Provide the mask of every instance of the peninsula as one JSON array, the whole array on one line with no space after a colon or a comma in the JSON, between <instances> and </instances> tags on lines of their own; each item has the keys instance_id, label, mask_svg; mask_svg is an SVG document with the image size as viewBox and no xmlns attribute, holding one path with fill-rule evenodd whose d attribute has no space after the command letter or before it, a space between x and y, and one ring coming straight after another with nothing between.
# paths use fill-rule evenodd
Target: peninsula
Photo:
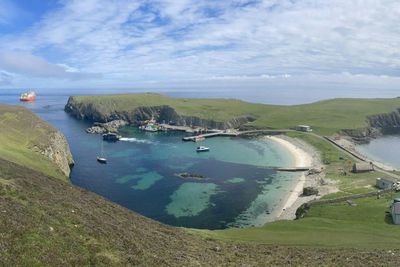
<instances>
[{"instance_id":1,"label":"peninsula","mask_svg":"<svg viewBox=\"0 0 400 267\"><path fill-rule=\"evenodd\" d=\"M231 99L197 99L175 98L153 93L137 94L105 95L99 96L74 96L70 97L65 107L65 111L78 118L102 123L120 119L133 124L153 118L160 122L172 122L177 125L193 125L210 128L223 129L235 128L246 129L293 129L300 124L311 125L315 133L322 135L332 135L336 133L343 133L356 138L366 138L375 137L380 134L396 131L400 126L400 98L386 99L335 99L300 105L288 106L257 104Z\"/></svg>"}]
</instances>

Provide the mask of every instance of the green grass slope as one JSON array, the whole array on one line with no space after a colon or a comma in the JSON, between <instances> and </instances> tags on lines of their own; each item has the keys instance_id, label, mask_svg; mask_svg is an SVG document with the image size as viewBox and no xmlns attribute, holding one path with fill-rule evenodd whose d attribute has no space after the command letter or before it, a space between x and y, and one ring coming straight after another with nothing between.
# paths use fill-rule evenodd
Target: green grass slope
<instances>
[{"instance_id":1,"label":"green grass slope","mask_svg":"<svg viewBox=\"0 0 400 267\"><path fill-rule=\"evenodd\" d=\"M313 206L303 219L291 221L279 221L268 224L262 227L258 227L242 229L231 229L219 231L198 230L194 231L206 237L221 240L231 240L254 243L315 247L341 247L365 249L371 249L376 248L389 250L400 249L400 226L392 224L391 217L386 214L394 197L400 197L400 193L383 195L380 199L372 197L352 201L358 206L350 206L346 202L332 205ZM336 193L327 195L322 198L333 198L348 195L378 190L373 186L377 177L384 177L385 175L377 171L369 173L362 173L354 174L349 171L354 161L349 157L330 143L318 137L298 132L292 132L288 134L294 138L299 138L314 146L320 153L325 165L326 178L335 182L340 191ZM348 171L347 175L341 175L343 169Z\"/></svg>"},{"instance_id":2,"label":"green grass slope","mask_svg":"<svg viewBox=\"0 0 400 267\"><path fill-rule=\"evenodd\" d=\"M34 153L34 147L45 147L49 145L49 134L57 131L57 130L39 118L27 109L21 107L5 105L0 105L0 157L16 163L64 180L68 179L57 167L53 162L49 161L46 157L39 153Z\"/></svg>"},{"instance_id":3,"label":"green grass slope","mask_svg":"<svg viewBox=\"0 0 400 267\"><path fill-rule=\"evenodd\" d=\"M332 134L342 129L352 129L361 128L367 126L366 117L371 115L391 112L400 107L400 98L386 99L334 99L301 105L287 106L257 104L231 99L198 99L176 98L168 97L164 95L149 93L143 94L129 94L113 95L91 96L74 96L74 100L80 104L84 104L105 114L111 114L115 112L128 112L142 106L152 106L167 105L173 107L180 115L195 116L204 119L211 119L217 121L226 121L235 117L243 115L252 115L258 119L247 125L259 128L273 128L277 129L286 128L291 128L299 124L307 124L312 126L317 133L324 134Z\"/></svg>"},{"instance_id":4,"label":"green grass slope","mask_svg":"<svg viewBox=\"0 0 400 267\"><path fill-rule=\"evenodd\" d=\"M199 232L209 237L224 240L234 240L268 244L285 245L308 246L363 248L374 249L372 248L388 249L400 249L400 227L391 223L391 218L385 214L392 200L390 195L378 199L373 197L369 198L354 200L357 206L351 206L346 203L313 207L304 219L292 221L280 221L269 224L262 227L243 229L234 229L219 231L203 231Z\"/></svg>"},{"instance_id":5,"label":"green grass slope","mask_svg":"<svg viewBox=\"0 0 400 267\"><path fill-rule=\"evenodd\" d=\"M400 254L391 255L380 249L370 248L361 250L357 249L331 248L313 248L224 241L218 241L189 233L184 229L170 227L146 218L110 202L94 194L65 183L55 178L22 166L0 159L0 256L0 266L284 266L288 265L299 266L354 266L358 265L373 266L384 262L386 266L395 266L400 260ZM282 238L288 240L290 234L303 229L293 228L287 230L276 227L276 240L278 233L286 233ZM246 240L246 236L253 237L250 232L238 240ZM268 243L265 239L259 241ZM259 231L259 235L266 234ZM319 230L325 230L320 226Z\"/></svg>"}]
</instances>

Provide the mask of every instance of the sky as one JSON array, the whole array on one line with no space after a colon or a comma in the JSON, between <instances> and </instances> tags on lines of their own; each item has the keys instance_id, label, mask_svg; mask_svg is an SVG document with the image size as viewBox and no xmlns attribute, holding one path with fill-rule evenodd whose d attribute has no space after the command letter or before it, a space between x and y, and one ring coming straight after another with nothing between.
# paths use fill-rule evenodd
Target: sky
<instances>
[{"instance_id":1,"label":"sky","mask_svg":"<svg viewBox=\"0 0 400 267\"><path fill-rule=\"evenodd\" d=\"M183 88L237 88L243 90L250 88L270 90L275 89L333 90L380 91L389 91L395 95L400 93L400 0L235 0L229 1L219 0L139 0L135 1L121 0L0 0L0 88L36 87L41 88Z\"/></svg>"}]
</instances>

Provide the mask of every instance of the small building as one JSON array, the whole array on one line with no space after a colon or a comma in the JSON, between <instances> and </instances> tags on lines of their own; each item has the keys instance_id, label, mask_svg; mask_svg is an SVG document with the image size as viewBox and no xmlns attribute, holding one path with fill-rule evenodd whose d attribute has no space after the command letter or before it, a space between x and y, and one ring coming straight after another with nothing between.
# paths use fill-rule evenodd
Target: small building
<instances>
[{"instance_id":1,"label":"small building","mask_svg":"<svg viewBox=\"0 0 400 267\"><path fill-rule=\"evenodd\" d=\"M298 125L297 127L296 125L296 129L297 131L308 132L312 132L312 130L311 126L305 125Z\"/></svg>"},{"instance_id":2,"label":"small building","mask_svg":"<svg viewBox=\"0 0 400 267\"><path fill-rule=\"evenodd\" d=\"M395 182L392 180L385 178L377 178L376 181L376 187L380 189L389 189L393 188L393 186Z\"/></svg>"},{"instance_id":3,"label":"small building","mask_svg":"<svg viewBox=\"0 0 400 267\"><path fill-rule=\"evenodd\" d=\"M397 199L394 199L392 204L391 207L391 212L393 223L399 225L400 223L400 198L395 198Z\"/></svg>"},{"instance_id":4,"label":"small building","mask_svg":"<svg viewBox=\"0 0 400 267\"><path fill-rule=\"evenodd\" d=\"M366 163L362 162L364 163L356 163L353 165L352 172L355 173L360 173L374 171L374 168L372 163Z\"/></svg>"}]
</instances>

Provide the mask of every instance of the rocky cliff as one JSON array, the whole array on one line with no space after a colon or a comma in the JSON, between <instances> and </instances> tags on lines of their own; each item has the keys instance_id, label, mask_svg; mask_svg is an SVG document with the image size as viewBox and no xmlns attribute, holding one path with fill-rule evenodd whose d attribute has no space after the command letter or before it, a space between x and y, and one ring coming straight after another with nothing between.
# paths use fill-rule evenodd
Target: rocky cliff
<instances>
[{"instance_id":1,"label":"rocky cliff","mask_svg":"<svg viewBox=\"0 0 400 267\"><path fill-rule=\"evenodd\" d=\"M221 122L194 116L186 116L177 113L175 109L167 105L135 107L130 110L120 111L102 112L98 106L88 103L76 101L75 97L70 97L65 107L65 111L70 114L79 119L89 120L95 122L107 122L115 120L123 120L135 125L139 124L143 121L152 119L152 118L161 123L172 123L183 126L197 126L209 128L220 129L237 128L256 119L252 116L248 115L236 117L226 121Z\"/></svg>"},{"instance_id":2,"label":"rocky cliff","mask_svg":"<svg viewBox=\"0 0 400 267\"><path fill-rule=\"evenodd\" d=\"M381 129L381 130L383 134L390 133L399 133L400 131L400 109L398 109L390 113L379 114L371 116L368 117L368 121L370 128L372 128Z\"/></svg>"},{"instance_id":3,"label":"rocky cliff","mask_svg":"<svg viewBox=\"0 0 400 267\"><path fill-rule=\"evenodd\" d=\"M74 161L68 144L64 136L61 132L55 130L48 133L47 138L48 136L48 142L39 144L31 143L32 150L43 155L57 165L60 170L67 176L69 176L71 168L74 164Z\"/></svg>"},{"instance_id":4,"label":"rocky cliff","mask_svg":"<svg viewBox=\"0 0 400 267\"><path fill-rule=\"evenodd\" d=\"M368 126L364 128L358 129L346 129L342 130L343 133L353 138L356 142L361 143L367 143L372 139L387 134L396 134L400 133L400 109L393 111L394 112L372 115L367 117Z\"/></svg>"},{"instance_id":5,"label":"rocky cliff","mask_svg":"<svg viewBox=\"0 0 400 267\"><path fill-rule=\"evenodd\" d=\"M56 171L60 177L70 176L70 167L74 164L68 144L63 134L27 109L22 107L5 105L0 105L0 157L35 170L54 175Z\"/></svg>"}]
</instances>

